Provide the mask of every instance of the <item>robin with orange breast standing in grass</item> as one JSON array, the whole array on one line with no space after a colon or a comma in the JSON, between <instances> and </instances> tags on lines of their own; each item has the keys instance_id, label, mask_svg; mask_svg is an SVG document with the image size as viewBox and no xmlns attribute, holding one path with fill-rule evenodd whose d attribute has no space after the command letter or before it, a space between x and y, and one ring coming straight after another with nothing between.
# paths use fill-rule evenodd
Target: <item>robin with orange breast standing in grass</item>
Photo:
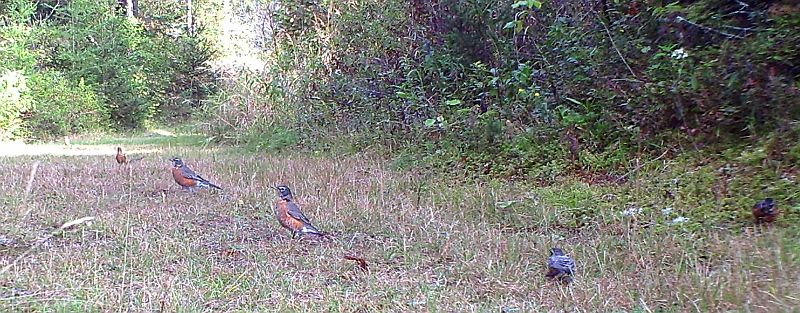
<instances>
[{"instance_id":1,"label":"robin with orange breast standing in grass","mask_svg":"<svg viewBox=\"0 0 800 313\"><path fill-rule=\"evenodd\" d=\"M127 159L125 154L122 152L122 148L121 147L117 147L117 152L115 158L118 164L122 164L127 163Z\"/></svg>"},{"instance_id":2,"label":"robin with orange breast standing in grass","mask_svg":"<svg viewBox=\"0 0 800 313\"><path fill-rule=\"evenodd\" d=\"M752 213L757 223L771 223L778 217L779 211L773 198L766 198L766 199L759 201L754 205L752 209Z\"/></svg>"},{"instance_id":3,"label":"robin with orange breast standing in grass","mask_svg":"<svg viewBox=\"0 0 800 313\"><path fill-rule=\"evenodd\" d=\"M195 188L215 188L221 190L222 188L214 184L202 177L186 166L180 158L174 158L170 160L174 163L171 172L176 183L186 190L195 191Z\"/></svg>"},{"instance_id":4,"label":"robin with orange breast standing in grass","mask_svg":"<svg viewBox=\"0 0 800 313\"><path fill-rule=\"evenodd\" d=\"M323 233L313 226L306 216L300 211L300 207L294 202L292 193L288 186L284 185L281 185L274 187L279 193L280 198L276 203L274 209L276 217L281 225L292 232L292 238L295 238L298 234L302 235L307 234L314 234L319 236L323 236Z\"/></svg>"},{"instance_id":5,"label":"robin with orange breast standing in grass","mask_svg":"<svg viewBox=\"0 0 800 313\"><path fill-rule=\"evenodd\" d=\"M142 160L145 156L137 156L139 157L134 156L130 158L128 158L128 156L122 152L122 148L121 147L117 147L117 152L115 156L116 162L119 164L127 164L132 163L136 161Z\"/></svg>"}]
</instances>

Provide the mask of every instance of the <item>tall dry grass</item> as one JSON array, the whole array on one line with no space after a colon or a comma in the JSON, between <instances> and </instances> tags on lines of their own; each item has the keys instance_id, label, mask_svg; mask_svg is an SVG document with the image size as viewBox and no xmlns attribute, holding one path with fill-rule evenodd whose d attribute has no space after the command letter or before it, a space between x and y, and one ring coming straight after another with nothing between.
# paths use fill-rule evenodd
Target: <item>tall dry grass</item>
<instances>
[{"instance_id":1,"label":"tall dry grass","mask_svg":"<svg viewBox=\"0 0 800 313\"><path fill-rule=\"evenodd\" d=\"M0 278L0 311L138 311L195 312L220 311L437 312L636 311L640 312L727 311L773 312L797 310L800 275L796 229L781 227L694 230L658 223L658 212L631 218L622 217L614 208L625 208L631 198L647 196L642 189L613 186L592 186L568 180L547 188L500 182L455 183L390 169L380 156L312 157L298 153L279 155L252 154L232 149L177 147L166 147L129 166L118 166L110 155L17 157L0 159L0 172L8 173L0 183L0 235L12 239L12 243L0 246L0 266L10 268ZM268 187L281 183L291 186L303 210L316 226L332 233L332 241L295 240L275 222L270 208L277 194ZM181 156L190 167L226 190L188 193L175 186L168 172L171 156ZM548 248L558 245L578 261L575 283L565 286L546 281L543 277ZM584 205L608 208L582 227L571 227L567 220L574 218L573 209ZM35 162L40 162L32 188L26 193L26 177ZM95 217L94 223L60 227L81 217ZM29 214L14 209L26 195ZM344 255L365 259L367 271Z\"/></svg>"}]
</instances>

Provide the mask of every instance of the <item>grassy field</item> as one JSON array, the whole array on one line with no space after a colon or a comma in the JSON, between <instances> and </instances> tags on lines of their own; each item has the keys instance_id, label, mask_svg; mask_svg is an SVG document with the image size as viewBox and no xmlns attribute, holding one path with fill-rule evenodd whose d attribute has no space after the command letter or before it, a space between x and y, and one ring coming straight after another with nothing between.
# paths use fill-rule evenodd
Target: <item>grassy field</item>
<instances>
[{"instance_id":1,"label":"grassy field","mask_svg":"<svg viewBox=\"0 0 800 313\"><path fill-rule=\"evenodd\" d=\"M278 155L253 154L235 148L203 147L202 137L166 136L75 140L72 145L46 145L0 149L0 199L0 312L97 312L120 311L202 312L299 311L346 312L529 312L546 311L607 312L655 312L716 311L777 312L800 311L800 232L796 226L798 209L784 204L784 219L770 227L756 227L748 220L749 209L757 196L725 196L715 201L717 183L701 167L692 169L665 161L643 169L653 175L632 175L626 183L590 183L570 178L546 187L496 181L466 183L390 169L390 162L374 155L312 157L298 153ZM332 235L330 240L295 240L275 222L271 209L277 193L268 187L281 183L288 184L311 222ZM558 245L576 259L578 269L574 283L566 287L543 279L548 249ZM169 158L180 155L189 166L225 190L185 193L171 180ZM112 158L116 144L145 159L126 166L118 166ZM95 220L61 230L60 225L86 216ZM344 255L365 259L368 266L366 272ZM777 200L795 199L797 182L789 181L793 193ZM711 225L702 219L722 217L727 222ZM38 164L29 193L25 191L34 165ZM735 178L724 191L737 189ZM682 175L681 183L668 179Z\"/></svg>"}]
</instances>

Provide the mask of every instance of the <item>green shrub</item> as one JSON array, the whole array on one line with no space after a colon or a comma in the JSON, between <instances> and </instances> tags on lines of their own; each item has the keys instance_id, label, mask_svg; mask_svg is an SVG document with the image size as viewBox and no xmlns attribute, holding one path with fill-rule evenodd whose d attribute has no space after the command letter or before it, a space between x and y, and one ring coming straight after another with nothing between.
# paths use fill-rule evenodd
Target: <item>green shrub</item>
<instances>
[{"instance_id":1,"label":"green shrub","mask_svg":"<svg viewBox=\"0 0 800 313\"><path fill-rule=\"evenodd\" d=\"M22 117L23 113L28 112L31 108L31 100L29 95L26 77L19 71L0 73L0 141L19 138L25 135L26 131Z\"/></svg>"},{"instance_id":2,"label":"green shrub","mask_svg":"<svg viewBox=\"0 0 800 313\"><path fill-rule=\"evenodd\" d=\"M214 49L203 39L202 29L188 34L183 29L183 23L172 24L184 16L173 12L159 17L139 16L143 22L126 18L116 2L82 0L33 2L21 0L13 0L0 6L0 73L19 71L23 77L29 78L31 103L14 106L3 104L0 132L6 137L28 134L41 138L79 132L112 128L121 129L141 127L153 120L158 112L163 117L185 119L192 110L200 106L214 88L215 74L205 64L214 54ZM148 14L159 15L158 11L168 9L147 4L143 7ZM74 115L83 110L86 115ZM10 93L7 85L3 92Z\"/></svg>"},{"instance_id":3,"label":"green shrub","mask_svg":"<svg viewBox=\"0 0 800 313\"><path fill-rule=\"evenodd\" d=\"M45 138L53 136L60 136L82 132L107 130L109 125L109 112L102 102L98 100L93 89L88 86L81 80L74 82L60 72L41 72L32 76L30 80L30 93L33 104L32 109L34 113L27 121L33 136L37 138Z\"/></svg>"},{"instance_id":4,"label":"green shrub","mask_svg":"<svg viewBox=\"0 0 800 313\"><path fill-rule=\"evenodd\" d=\"M228 87L226 97L248 99L233 104L220 100L220 112L249 112L239 119L219 113L224 135L246 142L272 142L273 129L287 129L305 144L328 147L334 137L350 147L354 151L381 144L401 153L397 167L423 166L444 169L456 175L530 176L549 181L569 171L628 173L636 162L668 151L696 150L708 145L753 142L783 132L800 118L800 84L797 80L800 15L793 9L776 15L772 2L746 4L711 0L645 4L640 1L605 2L590 8L576 2L520 1L445 1L434 4L424 1L350 1L345 11L335 3L279 1L282 10L274 11L274 50L266 74L270 87L257 92ZM767 152L757 154L759 162L785 162L795 159L796 150L785 135L777 135Z\"/></svg>"},{"instance_id":5,"label":"green shrub","mask_svg":"<svg viewBox=\"0 0 800 313\"><path fill-rule=\"evenodd\" d=\"M45 44L51 45L55 51L52 62L53 68L63 71L72 79L82 79L88 84L96 86L98 99L106 104L112 121L117 127L128 128L141 126L143 122L152 117L159 102L159 96L168 80L163 73L168 65L164 56L150 50L154 45L152 40L146 36L141 26L132 24L123 16L114 14L109 11L107 5L87 0L79 0L68 3L64 9L68 17L66 22L51 29L51 36L44 38Z\"/></svg>"}]
</instances>

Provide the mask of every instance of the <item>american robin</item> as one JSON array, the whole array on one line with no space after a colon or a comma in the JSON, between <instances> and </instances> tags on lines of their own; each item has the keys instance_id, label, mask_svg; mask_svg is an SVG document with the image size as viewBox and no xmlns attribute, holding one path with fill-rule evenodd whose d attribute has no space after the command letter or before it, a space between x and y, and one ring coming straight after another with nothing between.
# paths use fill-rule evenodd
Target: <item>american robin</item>
<instances>
[{"instance_id":1,"label":"american robin","mask_svg":"<svg viewBox=\"0 0 800 313\"><path fill-rule=\"evenodd\" d=\"M117 147L117 152L115 157L118 164L122 164L127 163L127 159L126 155L122 152L122 148L121 147Z\"/></svg>"},{"instance_id":2,"label":"american robin","mask_svg":"<svg viewBox=\"0 0 800 313\"><path fill-rule=\"evenodd\" d=\"M171 170L174 180L184 189L194 191L194 188L200 187L201 188L215 188L221 190L223 189L202 177L186 166L180 158L174 158L170 160L173 162L173 167Z\"/></svg>"},{"instance_id":3,"label":"american robin","mask_svg":"<svg viewBox=\"0 0 800 313\"><path fill-rule=\"evenodd\" d=\"M779 211L776 206L775 202L773 198L766 198L766 199L759 201L753 206L752 211L754 217L757 223L761 223L763 222L770 223L774 221L778 215Z\"/></svg>"},{"instance_id":4,"label":"american robin","mask_svg":"<svg viewBox=\"0 0 800 313\"><path fill-rule=\"evenodd\" d=\"M286 185L279 185L281 186L272 187L279 191L280 198L277 202L274 208L276 217L281 225L292 232L292 238L295 238L298 234L302 235L308 233L323 236L323 233L313 226L306 216L301 212L299 206L294 202L291 190Z\"/></svg>"},{"instance_id":5,"label":"american robin","mask_svg":"<svg viewBox=\"0 0 800 313\"><path fill-rule=\"evenodd\" d=\"M144 158L144 156L141 156L129 158L122 152L122 148L121 147L117 147L117 153L115 157L116 160L118 164L121 164L132 163L136 161L140 160Z\"/></svg>"},{"instance_id":6,"label":"american robin","mask_svg":"<svg viewBox=\"0 0 800 313\"><path fill-rule=\"evenodd\" d=\"M573 273L575 269L575 263L573 259L565 255L563 251L559 248L552 248L550 256L547 263L548 267L548 271L545 276L549 278L554 278L567 283L571 282Z\"/></svg>"}]
</instances>

